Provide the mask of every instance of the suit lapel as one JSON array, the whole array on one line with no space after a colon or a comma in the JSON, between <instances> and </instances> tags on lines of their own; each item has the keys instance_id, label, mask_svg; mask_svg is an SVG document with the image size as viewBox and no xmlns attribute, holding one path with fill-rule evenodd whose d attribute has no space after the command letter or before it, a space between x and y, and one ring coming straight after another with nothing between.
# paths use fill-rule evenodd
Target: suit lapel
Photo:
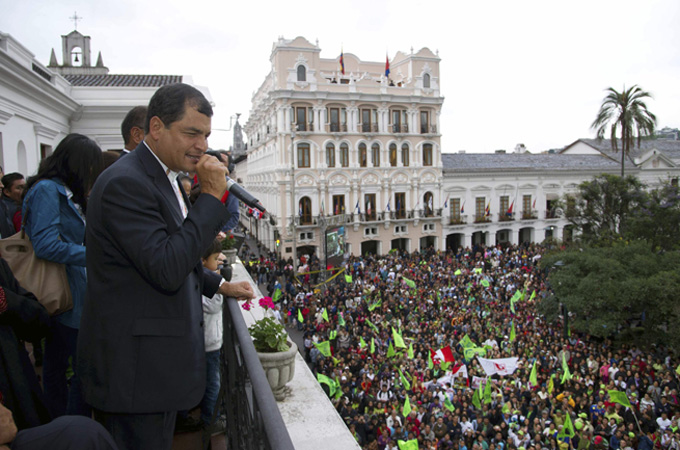
<instances>
[{"instance_id":1,"label":"suit lapel","mask_svg":"<svg viewBox=\"0 0 680 450\"><path fill-rule=\"evenodd\" d=\"M128 156L134 155L138 156L148 175L154 180L154 184L160 192L165 200L171 211L173 216L176 220L176 225L180 225L184 220L177 198L168 178L161 166L155 157L143 142Z\"/></svg>"}]
</instances>

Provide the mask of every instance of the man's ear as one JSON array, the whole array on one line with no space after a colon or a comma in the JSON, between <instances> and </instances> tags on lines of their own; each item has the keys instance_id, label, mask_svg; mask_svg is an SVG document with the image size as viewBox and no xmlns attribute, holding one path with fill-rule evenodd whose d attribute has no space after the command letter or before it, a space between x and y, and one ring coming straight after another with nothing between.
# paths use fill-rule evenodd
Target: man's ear
<instances>
[{"instance_id":1,"label":"man's ear","mask_svg":"<svg viewBox=\"0 0 680 450\"><path fill-rule=\"evenodd\" d=\"M149 130L149 134L153 140L158 140L162 131L165 127L165 126L161 119L157 116L153 116L150 120Z\"/></svg>"}]
</instances>

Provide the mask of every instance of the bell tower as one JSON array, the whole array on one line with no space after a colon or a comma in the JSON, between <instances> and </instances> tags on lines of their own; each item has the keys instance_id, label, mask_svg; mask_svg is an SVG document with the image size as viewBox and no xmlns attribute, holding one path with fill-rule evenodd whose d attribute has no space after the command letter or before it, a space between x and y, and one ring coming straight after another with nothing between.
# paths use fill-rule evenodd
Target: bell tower
<instances>
[{"instance_id":1,"label":"bell tower","mask_svg":"<svg viewBox=\"0 0 680 450\"><path fill-rule=\"evenodd\" d=\"M62 58L63 63L59 66L54 49L52 51L48 68L52 69L62 75L105 75L109 72L108 68L103 65L103 60L100 51L95 66L91 65L91 57L90 36L86 36L77 31L77 22L80 18L74 12L74 16L70 18L75 22L75 29L67 35L62 35Z\"/></svg>"}]
</instances>

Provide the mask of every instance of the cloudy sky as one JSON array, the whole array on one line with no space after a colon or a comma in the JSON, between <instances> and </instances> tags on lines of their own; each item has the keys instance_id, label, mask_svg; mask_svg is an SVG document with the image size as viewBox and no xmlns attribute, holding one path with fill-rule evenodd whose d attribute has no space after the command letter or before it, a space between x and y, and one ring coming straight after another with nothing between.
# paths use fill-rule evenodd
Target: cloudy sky
<instances>
[{"instance_id":1,"label":"cloudy sky","mask_svg":"<svg viewBox=\"0 0 680 450\"><path fill-rule=\"evenodd\" d=\"M13 35L46 65L53 47L61 63L61 35L72 31L74 10L82 17L77 29L92 38L93 61L100 50L111 73L173 74L192 75L195 84L208 86L217 107L212 127L226 130L231 114L242 113L242 124L247 120L252 95L270 70L269 58L273 42L280 36L290 39L302 35L313 43L318 39L322 58L337 58L341 48L365 61L384 61L386 52L391 55L427 47L441 56L441 91L445 98L441 120L443 152L490 152L497 149L511 150L520 142L533 152L562 147L581 137L594 137L590 127L607 87L621 88L637 84L655 96L647 105L658 117L658 126L680 127L680 3L676 0L573 0L568 2L507 0L471 1L448 0L423 2L398 0L290 1L261 0L236 2L161 0L76 1L72 0L0 0L0 31ZM216 148L229 146L231 133L215 130L210 144Z\"/></svg>"}]
</instances>

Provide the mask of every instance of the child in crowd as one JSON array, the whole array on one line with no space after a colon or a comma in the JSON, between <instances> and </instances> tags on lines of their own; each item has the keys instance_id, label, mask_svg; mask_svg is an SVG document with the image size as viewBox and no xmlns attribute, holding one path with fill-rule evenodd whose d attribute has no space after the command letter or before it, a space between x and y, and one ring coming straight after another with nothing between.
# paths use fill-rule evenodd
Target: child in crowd
<instances>
[{"instance_id":1,"label":"child in crowd","mask_svg":"<svg viewBox=\"0 0 680 450\"><path fill-rule=\"evenodd\" d=\"M203 426L213 425L213 414L220 387L220 351L223 340L223 324L222 319L223 297L218 293L211 298L202 296L205 340L206 362L206 390L200 405L201 412L200 417ZM220 241L216 239L211 246L207 249L202 258L202 264L207 269L218 272L222 257ZM224 424L218 419L216 428L222 428L215 431L224 429Z\"/></svg>"}]
</instances>

